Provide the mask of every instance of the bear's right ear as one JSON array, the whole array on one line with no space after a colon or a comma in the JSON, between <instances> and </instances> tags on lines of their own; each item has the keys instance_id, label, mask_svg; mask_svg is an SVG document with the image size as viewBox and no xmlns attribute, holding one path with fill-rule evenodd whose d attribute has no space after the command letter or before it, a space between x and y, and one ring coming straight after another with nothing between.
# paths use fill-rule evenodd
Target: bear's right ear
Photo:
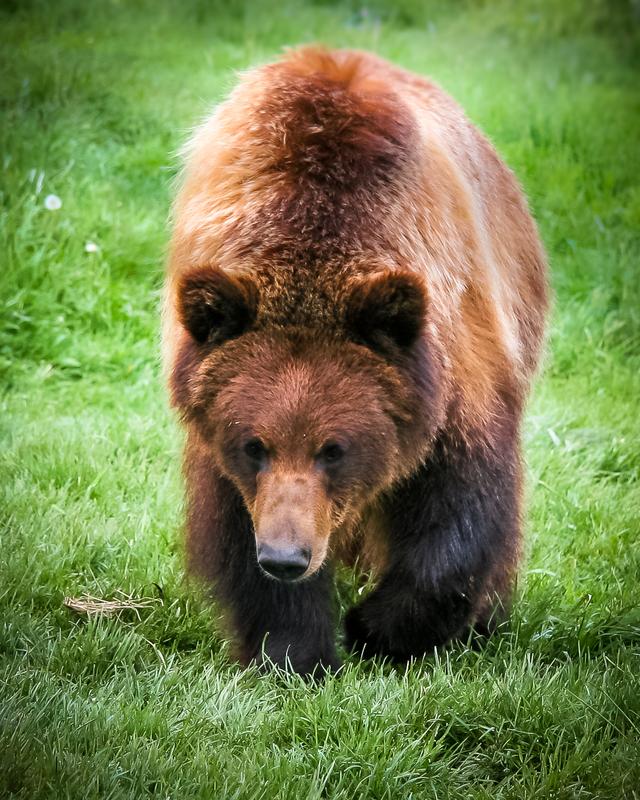
<instances>
[{"instance_id":1,"label":"bear's right ear","mask_svg":"<svg viewBox=\"0 0 640 800\"><path fill-rule=\"evenodd\" d=\"M196 268L182 276L178 284L177 304L180 321L198 343L221 344L226 340L238 337L248 329L254 321L257 313L258 293L256 285L250 278L240 277L233 277L221 270L213 267Z\"/></svg>"}]
</instances>

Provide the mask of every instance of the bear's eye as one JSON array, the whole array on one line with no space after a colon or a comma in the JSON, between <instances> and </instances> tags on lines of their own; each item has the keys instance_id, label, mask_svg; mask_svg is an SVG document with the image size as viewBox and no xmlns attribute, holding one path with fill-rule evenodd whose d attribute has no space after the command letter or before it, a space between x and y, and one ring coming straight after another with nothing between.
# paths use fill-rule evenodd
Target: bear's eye
<instances>
[{"instance_id":1,"label":"bear's eye","mask_svg":"<svg viewBox=\"0 0 640 800\"><path fill-rule=\"evenodd\" d=\"M325 464L330 465L336 464L338 462L344 457L344 450L342 446L334 442L330 442L323 447L318 454L317 458Z\"/></svg>"},{"instance_id":2,"label":"bear's eye","mask_svg":"<svg viewBox=\"0 0 640 800\"><path fill-rule=\"evenodd\" d=\"M258 463L263 462L267 455L267 449L260 439L254 438L245 443L244 448L244 453L252 460Z\"/></svg>"}]
</instances>

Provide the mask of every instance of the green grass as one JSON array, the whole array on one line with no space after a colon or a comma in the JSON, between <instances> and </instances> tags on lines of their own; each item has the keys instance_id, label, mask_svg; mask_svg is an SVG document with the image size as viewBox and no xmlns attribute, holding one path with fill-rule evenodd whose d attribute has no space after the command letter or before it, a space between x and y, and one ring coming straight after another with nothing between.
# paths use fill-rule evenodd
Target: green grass
<instances>
[{"instance_id":1,"label":"green grass","mask_svg":"<svg viewBox=\"0 0 640 800\"><path fill-rule=\"evenodd\" d=\"M640 798L640 237L640 96L638 91L640 7L637 2L457 2L281 3L254 2L244 7L219 1L12 2L1 10L0 254L0 796L23 798L390 798ZM158 364L158 307L176 151L192 126L233 83L233 71L272 58L283 46L311 40L368 48L438 80L489 134L526 187L550 255L556 299L546 368L530 405L525 432L529 475L528 554L511 623L480 653L461 646L402 670L350 660L343 674L319 686L238 669L215 628L214 615L184 579L181 546L180 434L168 410ZM64 595L112 596L119 591L161 601L140 615L85 622L63 607ZM62 209L48 212L42 203L50 192L62 198ZM342 594L352 600L354 581L344 574ZM99 245L99 253L84 252L88 240Z\"/></svg>"}]
</instances>

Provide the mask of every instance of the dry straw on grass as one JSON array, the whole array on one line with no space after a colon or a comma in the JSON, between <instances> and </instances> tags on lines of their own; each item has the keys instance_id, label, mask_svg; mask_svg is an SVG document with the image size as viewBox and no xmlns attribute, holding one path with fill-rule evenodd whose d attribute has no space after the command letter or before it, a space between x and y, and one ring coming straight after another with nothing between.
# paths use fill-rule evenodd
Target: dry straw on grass
<instances>
[{"instance_id":1,"label":"dry straw on grass","mask_svg":"<svg viewBox=\"0 0 640 800\"><path fill-rule=\"evenodd\" d=\"M63 603L67 607L79 614L89 617L102 616L114 616L126 611L133 611L140 620L140 609L150 608L162 602L159 598L134 598L119 592L118 598L106 599L96 597L86 594L79 597L65 597Z\"/></svg>"}]
</instances>

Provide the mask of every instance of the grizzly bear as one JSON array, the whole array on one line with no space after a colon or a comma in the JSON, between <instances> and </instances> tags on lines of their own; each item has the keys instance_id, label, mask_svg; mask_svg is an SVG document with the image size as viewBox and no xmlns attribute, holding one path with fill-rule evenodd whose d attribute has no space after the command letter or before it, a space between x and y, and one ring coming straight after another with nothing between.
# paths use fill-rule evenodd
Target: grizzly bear
<instances>
[{"instance_id":1,"label":"grizzly bear","mask_svg":"<svg viewBox=\"0 0 640 800\"><path fill-rule=\"evenodd\" d=\"M337 560L358 566L374 577L374 589L345 615L346 647L355 653L404 661L458 638L488 634L508 606L521 553L522 476L520 430L524 403L539 360L548 300L547 267L536 228L516 179L454 101L436 85L367 53L306 47L249 72L192 139L176 204L165 296L163 347L171 397L186 427L187 551L191 570L208 582L233 634L242 663L275 664L305 675L339 667L333 570Z\"/></svg>"}]
</instances>

